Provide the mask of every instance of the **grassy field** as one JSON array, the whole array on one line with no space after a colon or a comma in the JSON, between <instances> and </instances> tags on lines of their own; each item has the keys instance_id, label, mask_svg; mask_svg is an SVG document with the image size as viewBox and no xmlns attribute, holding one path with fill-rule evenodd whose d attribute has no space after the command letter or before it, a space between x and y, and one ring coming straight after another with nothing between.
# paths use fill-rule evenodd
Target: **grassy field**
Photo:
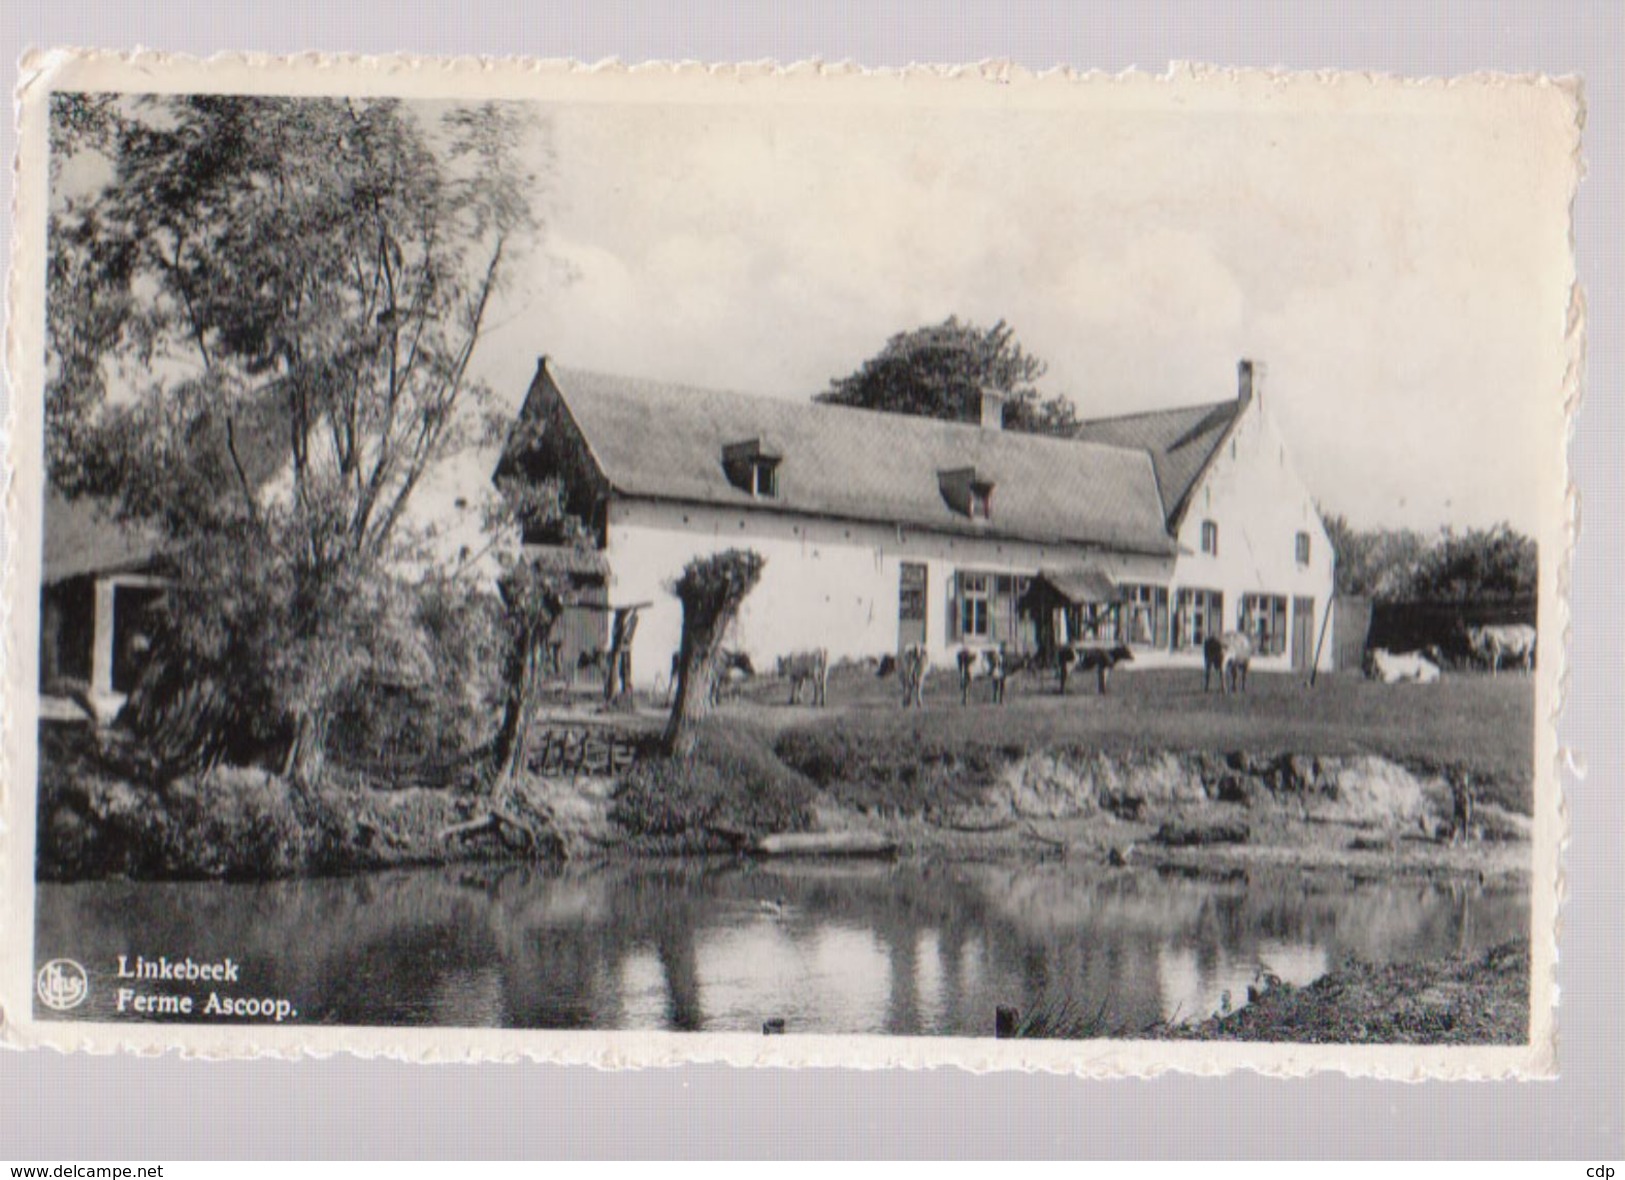
<instances>
[{"instance_id":1,"label":"grassy field","mask_svg":"<svg viewBox=\"0 0 1625 1180\"><path fill-rule=\"evenodd\" d=\"M847 763L841 777L907 778L909 765L954 762L972 772L1038 749L1078 749L1124 754L1142 751L1215 754L1380 755L1417 770L1464 769L1472 773L1483 798L1527 815L1532 809L1534 682L1524 675L1449 674L1435 685L1382 685L1348 673L1322 676L1312 690L1297 675L1255 673L1245 695L1203 694L1200 673L1191 669L1118 670L1107 696L1099 696L1091 679L1058 696L1052 679L1014 677L1005 707L988 704L986 683L973 684L971 705L962 707L953 675L937 673L928 684L925 710L902 710L897 684L857 667L832 672L826 710L786 706L787 687L771 678L758 679L723 706L722 714L764 730L801 769L825 779L807 759Z\"/></svg>"}]
</instances>

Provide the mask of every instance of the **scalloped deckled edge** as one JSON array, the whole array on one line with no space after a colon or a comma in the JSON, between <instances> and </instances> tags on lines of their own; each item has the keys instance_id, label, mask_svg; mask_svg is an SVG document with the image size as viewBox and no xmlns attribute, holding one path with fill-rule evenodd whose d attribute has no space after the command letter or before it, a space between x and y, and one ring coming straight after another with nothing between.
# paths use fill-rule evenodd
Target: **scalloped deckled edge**
<instances>
[{"instance_id":1,"label":"scalloped deckled edge","mask_svg":"<svg viewBox=\"0 0 1625 1180\"><path fill-rule=\"evenodd\" d=\"M1583 758L1555 742L1569 676L1571 569L1581 507L1568 462L1583 391L1586 304L1575 265L1574 205L1583 172L1584 90L1575 78L1481 73L1448 78L1408 78L1379 73L1237 69L1175 61L1165 73L1078 71L1064 66L1036 73L1003 61L872 70L847 62L705 64L476 57L222 54L207 59L149 51L54 49L24 55L16 95L12 271L7 284L6 370L11 398L0 432L0 476L8 538L0 616L0 888L0 1045L90 1052L176 1053L192 1058L323 1057L342 1052L420 1061L544 1061L610 1068L716 1062L738 1065L887 1067L1039 1070L1088 1077L1150 1076L1171 1070L1210 1075L1243 1069L1292 1078L1323 1071L1399 1080L1550 1077L1556 1072L1556 972L1569 819L1563 771L1583 779ZM341 75L345 92L545 99L548 88L601 100L588 86L685 87L682 101L739 102L747 85L759 88L750 98L830 102L838 85L864 100L1018 105L1065 94L1068 88L1204 86L1204 98L1228 90L1238 105L1292 90L1299 96L1349 86L1400 91L1531 85L1556 90L1569 102L1572 170L1567 207L1571 291L1564 334L1562 504L1551 506L1542 528L1540 630L1560 636L1561 660L1542 660L1535 691L1546 706L1536 740L1536 770L1547 766L1550 782L1537 781L1531 886L1531 1044L1508 1047L1258 1045L1223 1042L1044 1042L965 1039L390 1028L244 1028L70 1023L9 1017L5 1004L31 1012L35 721L33 645L17 643L19 594L37 585L40 414L19 395L43 386L43 303L22 297L42 283L46 171L42 107L57 84L112 90L332 93ZM102 85L91 85L85 75L108 74ZM32 449L24 460L15 453L20 440Z\"/></svg>"}]
</instances>

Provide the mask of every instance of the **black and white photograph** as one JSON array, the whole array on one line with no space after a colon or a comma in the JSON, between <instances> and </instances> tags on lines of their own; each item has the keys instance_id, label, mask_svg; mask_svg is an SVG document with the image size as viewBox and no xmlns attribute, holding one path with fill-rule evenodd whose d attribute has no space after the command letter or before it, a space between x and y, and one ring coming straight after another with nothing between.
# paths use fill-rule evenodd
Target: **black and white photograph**
<instances>
[{"instance_id":1,"label":"black and white photograph","mask_svg":"<svg viewBox=\"0 0 1625 1180\"><path fill-rule=\"evenodd\" d=\"M1582 114L1575 86L1540 78L1400 79L1188 69L1161 76L1030 75L997 66L875 74L810 67L418 71L184 62L153 67L115 56L55 62L25 105L19 220L38 283L11 286L34 348L19 348L11 528L18 593L11 615L8 823L10 1039L67 1046L340 1048L641 1062L932 1063L1137 1071L1169 1066L1499 1076L1553 1069L1558 699L1572 513L1564 454L1583 334L1570 232Z\"/></svg>"}]
</instances>

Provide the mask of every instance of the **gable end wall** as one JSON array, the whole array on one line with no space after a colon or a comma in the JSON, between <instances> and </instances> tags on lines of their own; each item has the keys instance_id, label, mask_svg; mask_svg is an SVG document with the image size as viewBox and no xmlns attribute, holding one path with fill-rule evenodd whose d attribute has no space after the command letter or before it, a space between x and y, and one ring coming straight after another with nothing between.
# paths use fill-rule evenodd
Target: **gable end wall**
<instances>
[{"instance_id":1,"label":"gable end wall","mask_svg":"<svg viewBox=\"0 0 1625 1180\"><path fill-rule=\"evenodd\" d=\"M1293 597L1314 598L1313 638L1317 641L1333 591L1333 550L1312 496L1294 469L1285 442L1260 401L1254 401L1240 415L1191 495L1177 534L1180 550L1174 578L1174 594L1180 587L1218 590L1224 594L1225 630L1236 629L1243 595L1256 592L1288 597L1288 627ZM1211 521L1218 526L1218 555L1202 553L1202 522ZM1295 539L1299 530L1310 534L1310 561L1305 565L1297 562ZM1255 661L1262 668L1283 669L1290 666L1290 645L1282 655ZM1331 667L1330 643L1321 655L1320 668Z\"/></svg>"}]
</instances>

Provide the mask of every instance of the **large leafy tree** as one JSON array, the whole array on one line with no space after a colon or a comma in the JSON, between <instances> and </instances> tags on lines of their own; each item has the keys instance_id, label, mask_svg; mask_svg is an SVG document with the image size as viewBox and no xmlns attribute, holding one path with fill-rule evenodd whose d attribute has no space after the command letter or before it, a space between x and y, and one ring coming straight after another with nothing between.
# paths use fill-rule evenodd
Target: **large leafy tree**
<instances>
[{"instance_id":1,"label":"large leafy tree","mask_svg":"<svg viewBox=\"0 0 1625 1180\"><path fill-rule=\"evenodd\" d=\"M1503 523L1488 529L1443 530L1433 537L1408 529L1355 530L1341 514L1323 513L1322 518L1335 551L1337 593L1361 595L1388 602L1406 601L1456 605L1515 602L1532 599L1537 591L1538 551L1535 541Z\"/></svg>"},{"instance_id":2,"label":"large leafy tree","mask_svg":"<svg viewBox=\"0 0 1625 1180\"><path fill-rule=\"evenodd\" d=\"M959 421L978 421L980 394L987 389L1005 396L1004 426L1008 429L1060 435L1073 434L1078 424L1074 403L1061 395L1042 400L1034 384L1047 370L1046 363L1026 352L1016 340L1013 330L1002 319L989 329L951 317L943 322L892 335L881 351L848 376L832 380L830 389L814 399L825 403Z\"/></svg>"},{"instance_id":3,"label":"large leafy tree","mask_svg":"<svg viewBox=\"0 0 1625 1180\"><path fill-rule=\"evenodd\" d=\"M411 648L391 599L391 571L414 543L405 512L427 470L472 439L486 392L469 365L513 253L538 229L521 154L524 124L502 106L454 107L433 118L398 101L194 95L99 102L64 95L54 108L53 147L60 157L91 150L105 157L105 180L59 199L52 217L47 436L51 476L66 489L112 493L127 514L159 525L178 573L162 653L177 685L216 684L213 724L255 727L304 784L319 772L336 703Z\"/></svg>"}]
</instances>

